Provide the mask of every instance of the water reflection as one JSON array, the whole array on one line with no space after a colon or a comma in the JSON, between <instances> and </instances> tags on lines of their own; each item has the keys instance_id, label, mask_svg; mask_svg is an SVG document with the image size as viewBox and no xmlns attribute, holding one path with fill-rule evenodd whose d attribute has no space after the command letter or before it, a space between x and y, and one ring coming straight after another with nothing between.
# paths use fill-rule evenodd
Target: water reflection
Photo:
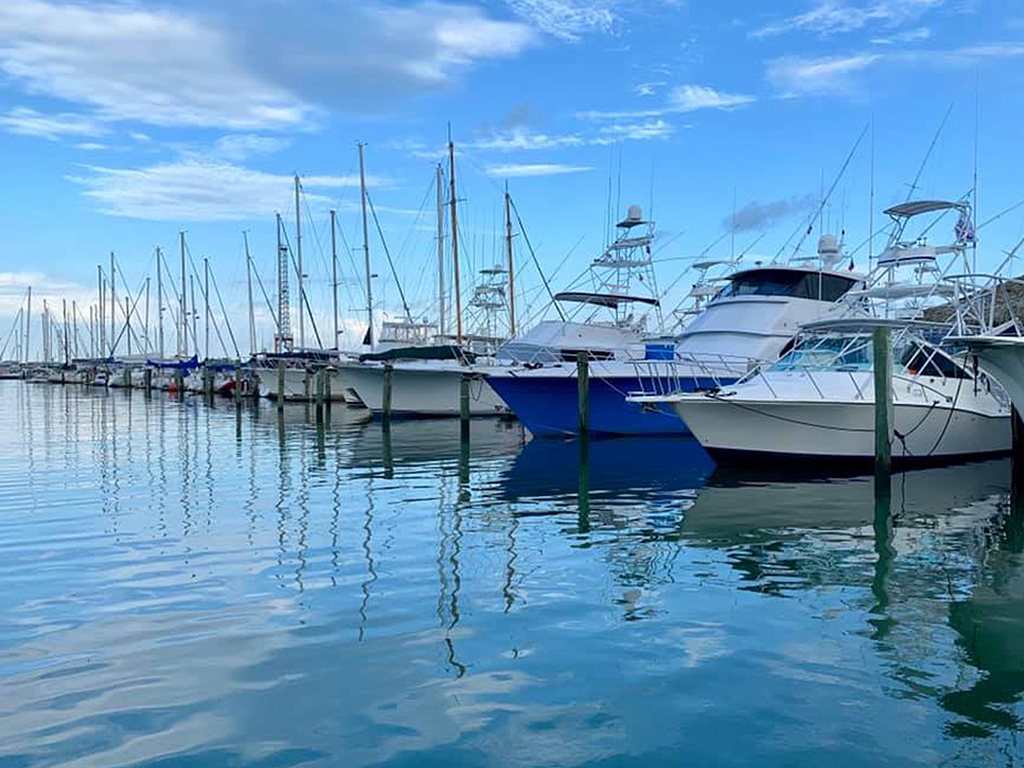
<instances>
[{"instance_id":1,"label":"water reflection","mask_svg":"<svg viewBox=\"0 0 1024 768\"><path fill-rule=\"evenodd\" d=\"M0 423L11 437L0 453L0 765L195 765L672 764L683 751L695 764L862 765L1006 764L1018 758L1024 684L1024 522L1011 503L1008 461L897 473L887 494L868 475L823 479L718 470L695 442L677 439L534 441L516 424L474 419L466 442L456 421L371 423L361 411L332 406L321 421L305 406L206 406L201 399L13 384Z\"/></svg>"}]
</instances>

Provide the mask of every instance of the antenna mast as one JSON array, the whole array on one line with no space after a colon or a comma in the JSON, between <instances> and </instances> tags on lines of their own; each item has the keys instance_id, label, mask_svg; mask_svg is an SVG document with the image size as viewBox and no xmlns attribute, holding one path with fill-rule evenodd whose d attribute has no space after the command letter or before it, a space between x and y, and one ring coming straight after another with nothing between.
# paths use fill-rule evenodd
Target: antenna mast
<instances>
[{"instance_id":1,"label":"antenna mast","mask_svg":"<svg viewBox=\"0 0 1024 768\"><path fill-rule=\"evenodd\" d=\"M367 199L364 165L364 145L361 141L358 145L360 177L362 219L364 262L366 278L366 289L368 328L366 337L372 350L374 343L373 320L372 291L370 259L368 240Z\"/></svg>"},{"instance_id":2,"label":"antenna mast","mask_svg":"<svg viewBox=\"0 0 1024 768\"><path fill-rule=\"evenodd\" d=\"M516 337L515 293L514 278L513 250L512 245L512 230L510 212L510 195L508 191L508 184L506 179L505 188L505 214L506 236L506 244L508 267L509 301L510 325L510 338Z\"/></svg>"}]
</instances>

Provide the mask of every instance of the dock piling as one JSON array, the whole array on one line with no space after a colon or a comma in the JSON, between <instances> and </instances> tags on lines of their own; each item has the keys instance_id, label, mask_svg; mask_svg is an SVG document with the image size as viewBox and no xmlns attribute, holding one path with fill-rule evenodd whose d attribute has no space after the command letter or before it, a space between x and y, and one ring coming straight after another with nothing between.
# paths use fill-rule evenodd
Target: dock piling
<instances>
[{"instance_id":1,"label":"dock piling","mask_svg":"<svg viewBox=\"0 0 1024 768\"><path fill-rule=\"evenodd\" d=\"M145 391L148 393L152 391L152 368L145 368L143 373L144 385Z\"/></svg>"},{"instance_id":2,"label":"dock piling","mask_svg":"<svg viewBox=\"0 0 1024 768\"><path fill-rule=\"evenodd\" d=\"M872 333L874 364L875 430L875 474L890 474L892 465L891 449L893 398L890 330L886 327L875 327Z\"/></svg>"},{"instance_id":3,"label":"dock piling","mask_svg":"<svg viewBox=\"0 0 1024 768\"><path fill-rule=\"evenodd\" d=\"M234 373L234 379L233 396L236 407L240 408L242 401L242 370L240 362L235 368Z\"/></svg>"},{"instance_id":4,"label":"dock piling","mask_svg":"<svg viewBox=\"0 0 1024 768\"><path fill-rule=\"evenodd\" d=\"M285 395L285 370L283 361L279 363L278 372L278 381L276 405L279 412L283 412Z\"/></svg>"},{"instance_id":5,"label":"dock piling","mask_svg":"<svg viewBox=\"0 0 1024 768\"><path fill-rule=\"evenodd\" d=\"M469 440L470 398L470 375L466 373L462 373L460 380L460 415L461 437L464 441Z\"/></svg>"},{"instance_id":6,"label":"dock piling","mask_svg":"<svg viewBox=\"0 0 1024 768\"><path fill-rule=\"evenodd\" d=\"M323 421L324 413L325 385L325 370L321 369L315 373L316 421L319 423Z\"/></svg>"},{"instance_id":7,"label":"dock piling","mask_svg":"<svg viewBox=\"0 0 1024 768\"><path fill-rule=\"evenodd\" d=\"M393 379L393 367L391 363L385 363L383 376L382 416L385 426L390 426L390 421L392 413Z\"/></svg>"},{"instance_id":8,"label":"dock piling","mask_svg":"<svg viewBox=\"0 0 1024 768\"><path fill-rule=\"evenodd\" d=\"M588 356L586 351L579 351L577 354L577 377L578 399L579 425L579 431L581 435L587 434L589 425L589 369Z\"/></svg>"}]
</instances>

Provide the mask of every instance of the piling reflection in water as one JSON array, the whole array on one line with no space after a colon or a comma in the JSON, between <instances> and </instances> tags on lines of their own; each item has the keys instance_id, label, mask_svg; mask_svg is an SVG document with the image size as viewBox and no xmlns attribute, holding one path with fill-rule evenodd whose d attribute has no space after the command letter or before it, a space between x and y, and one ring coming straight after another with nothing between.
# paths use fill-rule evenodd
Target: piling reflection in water
<instances>
[{"instance_id":1,"label":"piling reflection in water","mask_svg":"<svg viewBox=\"0 0 1024 768\"><path fill-rule=\"evenodd\" d=\"M532 441L517 423L474 419L465 442L457 420L372 422L358 409L296 405L204 403L202 397L2 383L0 424L8 438L0 447L0 765L140 765L174 761L199 765L626 764L674 763L682 752L699 764L878 765L982 764L1017 759L1024 677L1024 525L1011 506L1009 462L991 462L895 474L886 495L869 476L818 478L718 471L696 443L683 439Z\"/></svg>"}]
</instances>

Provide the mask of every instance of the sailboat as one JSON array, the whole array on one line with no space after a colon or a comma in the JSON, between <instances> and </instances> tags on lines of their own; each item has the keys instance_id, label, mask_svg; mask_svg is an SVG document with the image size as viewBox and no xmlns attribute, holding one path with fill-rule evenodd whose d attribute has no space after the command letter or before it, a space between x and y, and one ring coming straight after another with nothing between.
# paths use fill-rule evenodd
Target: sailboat
<instances>
[{"instance_id":1,"label":"sailboat","mask_svg":"<svg viewBox=\"0 0 1024 768\"><path fill-rule=\"evenodd\" d=\"M420 416L455 416L460 414L464 378L469 378L469 411L471 416L492 416L507 413L505 405L483 378L477 364L493 355L504 337L496 332L494 318L508 310L510 330L514 328L512 263L482 270L483 281L476 288L469 307L480 310L481 318L477 332L464 332L455 185L454 144L448 142L452 256L454 284L456 332L454 338L445 334L444 299L443 201L440 169L438 173L438 213L439 323L433 339L428 340L429 332L423 324L415 324L409 316L404 323L384 323L379 343L373 343L373 312L368 241L366 235L366 195L363 187L364 254L367 277L367 308L371 351L360 355L358 361L342 362L338 368L360 401L375 414L385 409L385 381L390 393L390 410L393 415ZM508 226L508 197L506 191L506 221Z\"/></svg>"}]
</instances>

